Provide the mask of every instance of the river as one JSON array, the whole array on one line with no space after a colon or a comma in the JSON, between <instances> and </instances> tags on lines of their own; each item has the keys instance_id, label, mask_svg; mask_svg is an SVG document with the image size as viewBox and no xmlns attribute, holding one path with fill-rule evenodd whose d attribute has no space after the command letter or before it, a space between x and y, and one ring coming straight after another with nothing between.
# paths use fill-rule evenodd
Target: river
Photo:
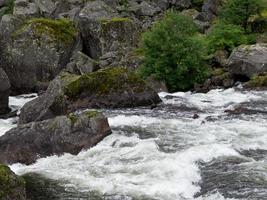
<instances>
[{"instance_id":1,"label":"river","mask_svg":"<svg viewBox=\"0 0 267 200\"><path fill-rule=\"evenodd\" d=\"M46 191L40 192L35 199L78 199L101 200L228 200L240 199L245 200L267 200L267 91L244 91L238 87L225 90L213 90L206 94L197 94L180 92L172 94L160 93L163 103L153 110L146 108L141 108L117 110L103 110L114 132L93 148L84 151L76 156L68 154L39 159L35 164L28 166L20 164L15 164L10 167L19 175L30 174L44 178L42 186ZM0 136L9 129L15 126L16 118L5 120L0 120ZM12 107L20 107L29 100L28 96L10 97ZM224 111L233 109L240 105L246 108L247 112L230 114ZM40 197L46 192L47 197Z\"/></svg>"}]
</instances>

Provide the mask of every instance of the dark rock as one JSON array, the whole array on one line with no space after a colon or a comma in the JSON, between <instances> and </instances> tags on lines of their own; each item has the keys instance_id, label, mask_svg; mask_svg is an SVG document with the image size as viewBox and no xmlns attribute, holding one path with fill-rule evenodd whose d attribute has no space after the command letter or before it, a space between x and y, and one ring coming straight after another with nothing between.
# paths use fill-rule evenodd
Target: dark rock
<instances>
[{"instance_id":1,"label":"dark rock","mask_svg":"<svg viewBox=\"0 0 267 200\"><path fill-rule=\"evenodd\" d=\"M21 110L20 123L25 123L33 121L38 121L54 117L55 116L64 114L76 111L77 109L96 108L121 108L141 106L147 106L159 103L161 101L157 93L152 90L136 73L125 68L118 67L116 68L110 68L98 70L97 72L86 74L80 76L64 72L59 75L56 79L52 81L46 93L34 100L26 104Z\"/></svg>"},{"instance_id":2,"label":"dark rock","mask_svg":"<svg viewBox=\"0 0 267 200\"><path fill-rule=\"evenodd\" d=\"M13 110L15 111L12 111L6 114L2 114L0 115L0 119L6 119L10 118L17 117L17 114L18 110Z\"/></svg>"},{"instance_id":3,"label":"dark rock","mask_svg":"<svg viewBox=\"0 0 267 200\"><path fill-rule=\"evenodd\" d=\"M97 61L94 60L89 57L83 53L79 51L74 54L75 55L71 58L71 62L67 65L67 71L80 75L87 73L90 73L95 71L98 69L98 65Z\"/></svg>"},{"instance_id":4,"label":"dark rock","mask_svg":"<svg viewBox=\"0 0 267 200\"><path fill-rule=\"evenodd\" d=\"M219 69L214 70L211 77L206 80L203 84L196 84L194 88L195 91L198 92L203 92L205 93L213 89L224 88L229 88L233 86L234 86L234 80L232 76L229 72L225 72L223 69L219 68Z\"/></svg>"},{"instance_id":5,"label":"dark rock","mask_svg":"<svg viewBox=\"0 0 267 200\"><path fill-rule=\"evenodd\" d=\"M60 116L53 119L21 125L16 128L13 128L0 138L0 162L8 164L18 163L30 164L34 163L39 158L55 155L60 155L64 153L78 154L83 149L87 149L95 145L105 137L111 133L111 131L107 119L102 114L95 111L88 111L78 115L74 114L70 114L67 116Z\"/></svg>"},{"instance_id":6,"label":"dark rock","mask_svg":"<svg viewBox=\"0 0 267 200\"><path fill-rule=\"evenodd\" d=\"M0 65L6 72L10 80L12 86L12 90L22 93L31 92L44 85L51 80L65 67L68 62L75 44L77 36L77 31L69 20L62 20L34 19L26 20L21 26L21 21L19 19L12 17L8 17L1 21L0 30L4 30L0 34L0 42L4 44L1 50L2 59Z\"/></svg>"},{"instance_id":7,"label":"dark rock","mask_svg":"<svg viewBox=\"0 0 267 200\"><path fill-rule=\"evenodd\" d=\"M118 15L115 10L110 7L102 1L97 0L92 2L90 0L80 12L78 18L79 29L81 30L82 37L84 44L86 54L93 58L97 58L101 56L102 54L102 48L100 38L101 32L101 28L102 20L106 20L111 19L114 17L118 16Z\"/></svg>"},{"instance_id":8,"label":"dark rock","mask_svg":"<svg viewBox=\"0 0 267 200\"><path fill-rule=\"evenodd\" d=\"M198 114L194 114L192 118L194 119L198 119L200 116Z\"/></svg>"},{"instance_id":9,"label":"dark rock","mask_svg":"<svg viewBox=\"0 0 267 200\"><path fill-rule=\"evenodd\" d=\"M0 165L0 199L3 200L26 200L25 185L23 178L21 178L15 175L10 169L10 168L1 164Z\"/></svg>"},{"instance_id":10,"label":"dark rock","mask_svg":"<svg viewBox=\"0 0 267 200\"><path fill-rule=\"evenodd\" d=\"M5 72L1 67L0 69L0 115L8 113L10 110L8 106L10 90L10 83L8 77Z\"/></svg>"},{"instance_id":11,"label":"dark rock","mask_svg":"<svg viewBox=\"0 0 267 200\"><path fill-rule=\"evenodd\" d=\"M235 76L244 76L250 78L261 73L266 72L267 72L267 45L265 44L257 44L255 45L242 45L234 50L229 59L229 63L228 64L230 73Z\"/></svg>"},{"instance_id":12,"label":"dark rock","mask_svg":"<svg viewBox=\"0 0 267 200\"><path fill-rule=\"evenodd\" d=\"M219 9L223 2L223 0L206 0L203 5L202 8L202 10L198 16L197 19L201 21L211 22L215 19L218 14Z\"/></svg>"}]
</instances>

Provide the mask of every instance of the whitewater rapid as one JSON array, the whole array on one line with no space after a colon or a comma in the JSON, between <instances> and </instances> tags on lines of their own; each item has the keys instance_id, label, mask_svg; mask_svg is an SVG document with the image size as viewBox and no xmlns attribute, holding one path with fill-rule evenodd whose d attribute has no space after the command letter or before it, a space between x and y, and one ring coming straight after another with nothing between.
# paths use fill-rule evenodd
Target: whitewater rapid
<instances>
[{"instance_id":1,"label":"whitewater rapid","mask_svg":"<svg viewBox=\"0 0 267 200\"><path fill-rule=\"evenodd\" d=\"M178 93L159 93L164 103L153 110L142 108L118 110L103 110L109 120L113 133L93 148L82 152L76 156L67 154L40 159L35 164L28 166L17 164L10 166L17 174L36 173L57 181L63 186L85 194L93 191L99 193L99 199L118 200L210 200L240 199L249 200L267 199L267 123L266 104L261 102L267 102L267 91L244 91L234 88L226 90L213 90L206 94ZM249 114L231 115L225 112L245 103L252 103L252 108L264 111L256 114ZM0 136L9 129L15 126L16 119L0 120ZM30 99L11 97L11 105L21 106Z\"/></svg>"}]
</instances>

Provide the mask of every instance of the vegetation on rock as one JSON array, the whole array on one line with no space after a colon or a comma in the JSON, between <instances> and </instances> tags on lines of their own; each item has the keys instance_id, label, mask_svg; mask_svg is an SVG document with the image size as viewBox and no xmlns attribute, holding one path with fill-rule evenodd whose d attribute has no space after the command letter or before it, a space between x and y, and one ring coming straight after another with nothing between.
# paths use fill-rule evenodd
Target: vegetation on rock
<instances>
[{"instance_id":1,"label":"vegetation on rock","mask_svg":"<svg viewBox=\"0 0 267 200\"><path fill-rule=\"evenodd\" d=\"M267 87L267 73L265 73L260 75L254 76L252 78L247 84L248 87Z\"/></svg>"},{"instance_id":2,"label":"vegetation on rock","mask_svg":"<svg viewBox=\"0 0 267 200\"><path fill-rule=\"evenodd\" d=\"M220 18L227 23L232 24L234 24L240 26L245 29L244 30L245 32L249 32L249 18L255 15L261 14L261 12L265 9L267 5L265 0L227 0L222 10Z\"/></svg>"},{"instance_id":3,"label":"vegetation on rock","mask_svg":"<svg viewBox=\"0 0 267 200\"><path fill-rule=\"evenodd\" d=\"M181 15L174 11L168 11L162 20L154 24L151 30L143 34L142 43L142 50L144 57L144 63L140 70L141 73L145 78L153 74L160 80L164 80L166 83L170 91L187 90L191 88L196 83L202 82L205 78L208 70L205 64L205 50L204 45L199 38L197 34L197 29L191 18Z\"/></svg>"},{"instance_id":4,"label":"vegetation on rock","mask_svg":"<svg viewBox=\"0 0 267 200\"><path fill-rule=\"evenodd\" d=\"M57 19L55 20L43 18L31 18L33 19L26 20L23 26L19 30L15 31L17 32L13 35L16 36L23 32L26 28L31 27L32 27L35 37L48 36L53 40L59 41L64 43L68 43L72 42L75 38L77 34L77 30L74 26L73 22L68 19Z\"/></svg>"},{"instance_id":5,"label":"vegetation on rock","mask_svg":"<svg viewBox=\"0 0 267 200\"><path fill-rule=\"evenodd\" d=\"M14 173L10 170L10 168L4 165L0 164L0 199L7 197L7 195L16 195L12 194L13 190L17 189L15 188L20 188L20 187L24 188L25 184L24 180L22 178L16 177ZM21 195L23 195L22 193Z\"/></svg>"},{"instance_id":6,"label":"vegetation on rock","mask_svg":"<svg viewBox=\"0 0 267 200\"><path fill-rule=\"evenodd\" d=\"M122 91L131 84L132 89L138 91L144 89L144 85L145 83L135 72L127 70L126 68L120 67L113 67L115 68L110 68L99 70L93 73L88 73L80 76L69 74L64 76L65 80L67 79L71 80L65 87L65 94L70 97L73 98L88 90L93 93L100 95L113 92Z\"/></svg>"}]
</instances>

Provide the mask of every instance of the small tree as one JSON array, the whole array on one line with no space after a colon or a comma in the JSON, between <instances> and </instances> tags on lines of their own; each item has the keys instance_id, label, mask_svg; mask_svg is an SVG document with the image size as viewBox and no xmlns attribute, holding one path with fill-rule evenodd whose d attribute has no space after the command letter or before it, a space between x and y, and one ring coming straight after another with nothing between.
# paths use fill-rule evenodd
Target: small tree
<instances>
[{"instance_id":1,"label":"small tree","mask_svg":"<svg viewBox=\"0 0 267 200\"><path fill-rule=\"evenodd\" d=\"M185 90L189 89L197 82L201 82L205 77L207 73L207 68L205 67L204 54L204 46L197 37L197 29L191 18L181 15L173 11L168 11L162 20L154 24L151 30L143 34L142 41L142 50L144 57L144 62L141 68L141 74L146 77L154 74L159 79L165 81L170 91Z\"/></svg>"},{"instance_id":2,"label":"small tree","mask_svg":"<svg viewBox=\"0 0 267 200\"><path fill-rule=\"evenodd\" d=\"M243 30L242 27L235 25L222 23L224 22L217 21L217 22L211 29L207 35L208 46L209 48L209 53L214 53L215 51L220 49L223 50L231 51L237 46L248 43L248 39Z\"/></svg>"},{"instance_id":3,"label":"small tree","mask_svg":"<svg viewBox=\"0 0 267 200\"><path fill-rule=\"evenodd\" d=\"M221 15L221 19L228 23L242 26L246 33L248 30L248 21L251 16L256 15L261 13L262 11L266 6L266 1L264 0L227 0L224 5L222 9Z\"/></svg>"}]
</instances>

